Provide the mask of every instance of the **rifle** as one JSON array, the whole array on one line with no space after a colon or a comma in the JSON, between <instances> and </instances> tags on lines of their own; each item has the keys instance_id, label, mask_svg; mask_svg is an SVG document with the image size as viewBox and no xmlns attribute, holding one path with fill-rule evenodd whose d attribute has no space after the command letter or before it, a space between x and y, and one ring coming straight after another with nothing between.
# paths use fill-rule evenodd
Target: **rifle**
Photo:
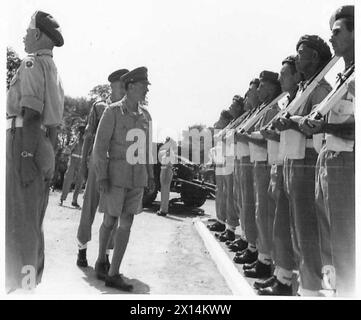
<instances>
[{"instance_id":1,"label":"rifle","mask_svg":"<svg viewBox=\"0 0 361 320\"><path fill-rule=\"evenodd\" d=\"M343 75L339 75L339 83L313 111L309 114L307 118L311 120L319 120L329 112L340 100L342 96L346 94L348 85L351 81L355 80L355 65L352 65Z\"/></svg>"},{"instance_id":2,"label":"rifle","mask_svg":"<svg viewBox=\"0 0 361 320\"><path fill-rule=\"evenodd\" d=\"M246 132L254 126L269 109L269 107L273 106L277 102L285 97L287 93L283 92L279 95L269 103L260 108L256 113L245 122L240 124L236 129L237 134L238 133L244 133Z\"/></svg>"},{"instance_id":3,"label":"rifle","mask_svg":"<svg viewBox=\"0 0 361 320\"><path fill-rule=\"evenodd\" d=\"M264 128L274 130L272 124L277 118L283 117L289 119L299 108L299 107L305 103L311 93L313 92L320 82L328 72L335 64L339 60L339 56L333 56L324 68L323 68L307 81L302 92L295 97L292 101L287 107L276 114L268 123Z\"/></svg>"}]
</instances>

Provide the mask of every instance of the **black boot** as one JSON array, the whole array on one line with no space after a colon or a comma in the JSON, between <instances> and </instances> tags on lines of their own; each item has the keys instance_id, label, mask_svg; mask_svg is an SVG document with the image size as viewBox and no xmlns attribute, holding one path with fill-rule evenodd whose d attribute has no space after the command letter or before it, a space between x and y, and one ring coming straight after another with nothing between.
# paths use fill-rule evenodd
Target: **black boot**
<instances>
[{"instance_id":1,"label":"black boot","mask_svg":"<svg viewBox=\"0 0 361 320\"><path fill-rule=\"evenodd\" d=\"M242 251L248 248L248 242L240 238L238 239L234 241L229 245L228 246L229 249L234 252Z\"/></svg>"},{"instance_id":2,"label":"black boot","mask_svg":"<svg viewBox=\"0 0 361 320\"><path fill-rule=\"evenodd\" d=\"M216 234L216 238L217 237L219 241L224 242L228 240L234 241L235 237L235 233L231 230L227 229L222 233L220 234Z\"/></svg>"},{"instance_id":3,"label":"black boot","mask_svg":"<svg viewBox=\"0 0 361 320\"><path fill-rule=\"evenodd\" d=\"M245 249L241 255L236 255L233 260L235 263L242 264L250 264L255 261L256 261L258 256L258 252L257 251L253 252L248 249Z\"/></svg>"},{"instance_id":4,"label":"black boot","mask_svg":"<svg viewBox=\"0 0 361 320\"><path fill-rule=\"evenodd\" d=\"M256 266L257 260L249 264L244 264L243 266L243 270L248 270L254 268Z\"/></svg>"},{"instance_id":5,"label":"black boot","mask_svg":"<svg viewBox=\"0 0 361 320\"><path fill-rule=\"evenodd\" d=\"M291 296L293 295L292 290L292 285L287 285L283 284L278 280L276 279L273 285L268 287L259 289L258 291L258 295L262 295L279 296Z\"/></svg>"},{"instance_id":6,"label":"black boot","mask_svg":"<svg viewBox=\"0 0 361 320\"><path fill-rule=\"evenodd\" d=\"M244 274L246 277L255 278L269 278L271 275L272 270L271 269L271 264L267 265L257 260L257 262L255 266L252 269L244 270Z\"/></svg>"},{"instance_id":7,"label":"black boot","mask_svg":"<svg viewBox=\"0 0 361 320\"><path fill-rule=\"evenodd\" d=\"M88 249L84 248L86 249L79 249L78 252L77 263L76 261L77 265L77 266L85 268L86 267L88 267L88 264L86 256L86 250Z\"/></svg>"},{"instance_id":8,"label":"black boot","mask_svg":"<svg viewBox=\"0 0 361 320\"><path fill-rule=\"evenodd\" d=\"M276 281L276 275L275 277L274 275L269 278L263 281L255 281L253 285L254 288L258 290L261 289L269 287L273 285Z\"/></svg>"},{"instance_id":9,"label":"black boot","mask_svg":"<svg viewBox=\"0 0 361 320\"><path fill-rule=\"evenodd\" d=\"M207 228L211 231L219 232L223 232L225 229L225 224L221 223L218 221L216 221L216 222L210 225L207 225Z\"/></svg>"}]
</instances>

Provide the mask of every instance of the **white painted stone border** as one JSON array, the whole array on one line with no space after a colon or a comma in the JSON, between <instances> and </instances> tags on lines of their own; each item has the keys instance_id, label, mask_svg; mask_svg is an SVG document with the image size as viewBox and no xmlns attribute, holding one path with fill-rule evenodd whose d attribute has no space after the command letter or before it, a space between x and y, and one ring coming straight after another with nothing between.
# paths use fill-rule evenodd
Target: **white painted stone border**
<instances>
[{"instance_id":1,"label":"white painted stone border","mask_svg":"<svg viewBox=\"0 0 361 320\"><path fill-rule=\"evenodd\" d=\"M241 274L230 260L230 259L204 224L199 217L192 220L206 247L215 263L219 271L222 275L233 294L248 297L255 297L257 296L254 290L244 278L242 274Z\"/></svg>"}]
</instances>

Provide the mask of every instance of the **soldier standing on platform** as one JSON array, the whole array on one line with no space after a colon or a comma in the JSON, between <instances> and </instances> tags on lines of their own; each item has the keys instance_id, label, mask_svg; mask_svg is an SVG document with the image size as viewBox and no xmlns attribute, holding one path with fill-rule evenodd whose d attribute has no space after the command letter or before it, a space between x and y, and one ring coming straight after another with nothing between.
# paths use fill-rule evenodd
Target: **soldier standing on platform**
<instances>
[{"instance_id":1,"label":"soldier standing on platform","mask_svg":"<svg viewBox=\"0 0 361 320\"><path fill-rule=\"evenodd\" d=\"M25 51L29 54L22 62L10 85L7 97L6 166L6 287L8 292L19 288L28 289L33 289L41 280L44 267L44 238L42 225L48 202L50 182L54 173L55 159L54 151L57 134L57 126L61 125L64 103L64 93L57 69L53 60L53 46L61 47L64 42L59 25L50 14L37 10L32 17L24 39Z\"/></svg>"},{"instance_id":2,"label":"soldier standing on platform","mask_svg":"<svg viewBox=\"0 0 361 320\"><path fill-rule=\"evenodd\" d=\"M330 287L336 289L337 296L352 296L355 292L355 223L355 99L354 84L350 84L346 93L327 115L327 120L311 120L306 117L301 121L300 127L305 133L310 134L325 132L326 140L317 160L316 181L316 204L318 220L320 225L323 273L329 274ZM333 47L335 55L343 58L345 66L344 73L354 68L354 41L354 6L344 6L337 9L330 19L330 26L332 33L330 41Z\"/></svg>"},{"instance_id":3,"label":"soldier standing on platform","mask_svg":"<svg viewBox=\"0 0 361 320\"><path fill-rule=\"evenodd\" d=\"M77 234L78 246L78 252L77 265L80 267L88 267L87 257L86 259L87 244L91 239L91 229L97 208L98 208L100 195L99 192L99 187L96 180L96 175L93 156L93 145L98 126L102 115L108 104L104 101L99 101L94 103L89 115L84 137L81 160L81 170L83 178L87 169L88 170L87 181L85 188L83 205ZM125 95L125 89L124 84L120 79L120 77L129 71L126 69L121 69L111 73L108 77L111 89L111 101L114 102L120 101ZM112 247L113 249L113 241L110 240L107 251L107 263L109 268L110 265L108 256Z\"/></svg>"},{"instance_id":4,"label":"soldier standing on platform","mask_svg":"<svg viewBox=\"0 0 361 320\"><path fill-rule=\"evenodd\" d=\"M104 213L104 219L99 232L99 249L98 258L95 265L95 270L98 278L106 281L104 285L127 291L132 290L132 285L126 283L119 273L119 269L129 241L130 231L135 215L141 212L144 187L148 186L150 190L154 190L154 178L150 146L151 118L149 112L140 105L145 101L149 83L146 67L140 67L125 74L121 78L125 85L126 93L122 100L111 104L104 112L99 124L94 145L94 160L100 191L100 211ZM114 251L109 271L106 262L106 251L111 232L118 219L119 223L115 236ZM135 142L128 138L133 135L138 137L138 147L133 153L129 152Z\"/></svg>"}]
</instances>

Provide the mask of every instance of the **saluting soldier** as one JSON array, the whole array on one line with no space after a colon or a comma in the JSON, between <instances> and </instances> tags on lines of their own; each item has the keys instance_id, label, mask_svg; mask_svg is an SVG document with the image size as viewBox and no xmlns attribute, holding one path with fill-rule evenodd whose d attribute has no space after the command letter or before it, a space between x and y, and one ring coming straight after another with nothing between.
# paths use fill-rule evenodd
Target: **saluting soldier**
<instances>
[{"instance_id":1,"label":"saluting soldier","mask_svg":"<svg viewBox=\"0 0 361 320\"><path fill-rule=\"evenodd\" d=\"M119 268L128 244L131 227L133 223L134 215L141 212L144 187L148 186L151 191L154 187L154 178L151 157L151 150L149 150L151 117L148 111L141 105L145 100L149 84L146 67L139 67L120 77L125 86L126 94L122 100L111 104L104 112L99 124L95 140L94 151L94 161L97 174L97 178L100 188L100 211L104 213L104 219L99 232L99 252L95 267L96 274L99 279L104 279L106 286L128 291L132 289L132 285L126 283L119 273ZM119 219L119 224L115 236L115 243L113 255L109 271L106 264L106 250L112 229ZM128 138L133 135L138 138L138 148L132 152L134 141Z\"/></svg>"},{"instance_id":2,"label":"saluting soldier","mask_svg":"<svg viewBox=\"0 0 361 320\"><path fill-rule=\"evenodd\" d=\"M350 84L346 93L327 115L327 120L309 120L306 116L300 124L301 129L308 134L324 132L326 136L326 141L318 157L316 176L316 199L318 219L320 226L323 269L324 273L329 273L330 287L336 289L336 294L340 296L354 295L355 283L355 163L355 100L354 85ZM330 26L332 33L330 40L336 56L343 57L345 68L343 74L354 67L354 6L342 6L335 11L330 20Z\"/></svg>"},{"instance_id":3,"label":"saluting soldier","mask_svg":"<svg viewBox=\"0 0 361 320\"><path fill-rule=\"evenodd\" d=\"M24 39L25 51L29 54L22 62L11 82L7 96L7 126L6 181L6 287L8 291L20 288L33 289L41 280L44 264L44 239L42 225L48 201L49 191L49 184L54 172L54 151L57 134L57 126L61 124L63 113L64 96L63 89L58 72L53 60L53 46L61 47L64 42L59 25L50 14L37 10L32 17Z\"/></svg>"},{"instance_id":4,"label":"saluting soldier","mask_svg":"<svg viewBox=\"0 0 361 320\"><path fill-rule=\"evenodd\" d=\"M268 194L268 189L270 178L270 165L275 157L273 145L260 134L259 130L275 116L280 111L277 103L269 105L275 98L281 94L281 87L278 78L278 73L267 71L263 71L260 75L260 84L258 88L258 96L261 103L260 109L268 104L267 111L255 125L251 134L244 134L243 136L249 143L251 158L251 162L254 162L254 177L255 215L257 230L257 243L258 255L254 254L250 255L248 250L238 258L238 263L246 264L243 267L245 276L255 278L268 278L271 276L272 252L272 241L273 225L275 205L274 202Z\"/></svg>"},{"instance_id":5,"label":"saluting soldier","mask_svg":"<svg viewBox=\"0 0 361 320\"><path fill-rule=\"evenodd\" d=\"M102 115L105 109L109 105L104 101L100 100L100 101L95 102L91 109L85 130L83 147L81 151L81 172L82 172L83 177L88 169L87 182L85 187L83 205L77 233L78 247L77 265L80 267L88 267L87 257L86 259L87 244L91 239L91 230L97 208L98 208L100 195L99 192L99 187L96 180L96 175L93 156L93 146L97 129ZM110 82L111 92L110 101L115 102L119 101L125 96L125 88L124 84L119 78L130 70L124 69L120 69L111 73L108 77L108 81ZM111 240L108 245L107 254L107 265L110 266L109 258L110 250L114 247ZM113 232L114 233L116 229L114 227Z\"/></svg>"},{"instance_id":6,"label":"saluting soldier","mask_svg":"<svg viewBox=\"0 0 361 320\"><path fill-rule=\"evenodd\" d=\"M314 142L312 136L303 134L300 130L297 121L303 116L309 114L314 106L322 101L332 89L329 83L323 78L304 103L299 108L291 118L281 117L273 124L281 133L280 153L284 159L284 180L286 192L289 202L291 217L291 231L300 277L299 295L316 296L320 294L322 275L318 224L315 210L315 168L317 157L317 146ZM305 81L300 83L298 94L302 93L309 80L327 64L331 57L331 50L325 41L316 35L304 35L299 40L296 46L297 53L296 66L298 71L302 74Z\"/></svg>"},{"instance_id":7,"label":"saluting soldier","mask_svg":"<svg viewBox=\"0 0 361 320\"><path fill-rule=\"evenodd\" d=\"M275 150L278 157L273 159L273 163L271 169L269 191L275 202L275 215L273 225L273 253L272 257L274 261L275 267L273 276L263 281L255 281L254 288L259 289L258 294L261 295L291 296L293 293L291 282L292 284L293 271L296 266L295 264L291 237L289 203L284 189L283 168L283 159L279 152L279 144ZM301 76L296 67L296 55L290 55L282 61L282 67L280 71L279 78L281 86L283 92L287 92L287 96L279 102L280 108L282 111L294 98L298 89L298 84L301 80ZM280 141L280 136L278 132L272 129L268 126L261 128L261 134L268 140L278 142Z\"/></svg>"},{"instance_id":8,"label":"saluting soldier","mask_svg":"<svg viewBox=\"0 0 361 320\"><path fill-rule=\"evenodd\" d=\"M68 167L65 173L63 184L61 197L59 203L60 206L62 206L64 201L65 201L70 190L72 184L74 181L75 186L74 188L73 197L71 205L76 208L81 208L77 202L78 196L83 182L83 178L80 170L81 154L84 138L83 140L84 131L85 127L82 125L78 127L77 132L78 135L69 147L70 151L69 159L68 163Z\"/></svg>"}]
</instances>

